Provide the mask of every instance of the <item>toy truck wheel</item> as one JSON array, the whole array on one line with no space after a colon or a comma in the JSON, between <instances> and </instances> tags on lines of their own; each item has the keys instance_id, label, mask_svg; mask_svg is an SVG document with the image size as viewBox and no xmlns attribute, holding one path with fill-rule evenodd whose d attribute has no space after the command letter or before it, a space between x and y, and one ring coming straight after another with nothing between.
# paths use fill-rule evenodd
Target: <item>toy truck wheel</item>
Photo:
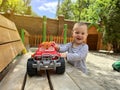
<instances>
[{"instance_id":1,"label":"toy truck wheel","mask_svg":"<svg viewBox=\"0 0 120 90\"><path fill-rule=\"evenodd\" d=\"M56 73L59 74L63 74L65 71L65 62L64 58L60 58L60 59L61 60L57 61L61 63L61 66L60 67L56 67Z\"/></svg>"},{"instance_id":2,"label":"toy truck wheel","mask_svg":"<svg viewBox=\"0 0 120 90\"><path fill-rule=\"evenodd\" d=\"M37 75L37 69L32 67L33 66L31 65L35 63L31 57L29 60L28 58L27 65L27 73L30 77L31 76Z\"/></svg>"}]
</instances>

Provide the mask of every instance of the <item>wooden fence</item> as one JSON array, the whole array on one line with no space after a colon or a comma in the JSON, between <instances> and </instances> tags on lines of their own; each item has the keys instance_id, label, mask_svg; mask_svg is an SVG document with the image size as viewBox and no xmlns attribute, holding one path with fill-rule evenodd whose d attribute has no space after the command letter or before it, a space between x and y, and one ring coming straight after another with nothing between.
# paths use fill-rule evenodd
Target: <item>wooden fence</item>
<instances>
[{"instance_id":1,"label":"wooden fence","mask_svg":"<svg viewBox=\"0 0 120 90\"><path fill-rule=\"evenodd\" d=\"M43 39L35 39L35 40L31 38L32 37L31 35L37 35L35 36L33 36L33 38L37 38L37 37L39 38L40 36L36 36L38 35L43 35L42 32L43 32L42 30L43 18L41 17L24 16L18 15L13 15L9 14L11 15L3 15L5 16L14 22L15 22L16 25L18 30L21 31L19 30L24 29L28 32L30 36L30 46L38 46L36 45L42 41L39 41ZM58 38L54 40L57 42L61 43L62 41L62 37L61 36L63 33L64 28L64 24L67 24L67 37L71 37L71 31L75 22L76 21L72 21L64 19L64 16L58 16L58 18L54 19L47 18L46 23L46 34L48 35L52 35L56 38L56 37ZM89 49L92 50L98 50L102 49L102 38L101 34L97 31L97 29L94 25L90 27L89 26L88 35L89 36L87 40L88 40L87 43L89 45ZM90 23L85 22L89 25ZM48 38L50 37L48 36L47 36ZM35 44L32 43L35 42ZM56 36L60 36L58 37ZM59 39L60 37L61 39ZM97 38L94 38L95 37Z\"/></svg>"},{"instance_id":2,"label":"wooden fence","mask_svg":"<svg viewBox=\"0 0 120 90\"><path fill-rule=\"evenodd\" d=\"M29 36L29 41L30 47L38 47L38 46L42 41L42 35L36 35L32 36L33 35ZM46 36L46 41L51 41L51 38L52 38L52 41L55 41L56 43L63 44L63 36L55 36L51 37L50 35ZM70 42L74 39L72 37L68 37L67 40L67 42Z\"/></svg>"}]
</instances>

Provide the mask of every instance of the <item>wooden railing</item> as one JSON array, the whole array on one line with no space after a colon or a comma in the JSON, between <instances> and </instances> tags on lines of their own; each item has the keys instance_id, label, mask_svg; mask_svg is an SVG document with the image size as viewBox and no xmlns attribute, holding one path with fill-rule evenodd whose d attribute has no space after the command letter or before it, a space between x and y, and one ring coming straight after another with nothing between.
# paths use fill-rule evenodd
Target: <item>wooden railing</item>
<instances>
[{"instance_id":1,"label":"wooden railing","mask_svg":"<svg viewBox=\"0 0 120 90\"><path fill-rule=\"evenodd\" d=\"M29 36L29 41L30 47L38 47L39 44L42 43L42 35L38 35L32 36L33 35ZM63 36L52 36L52 41L56 41L54 42L61 44L63 43ZM51 37L49 35L47 36L46 37L46 41L51 41ZM67 42L70 42L74 39L72 37L68 37L67 40Z\"/></svg>"}]
</instances>

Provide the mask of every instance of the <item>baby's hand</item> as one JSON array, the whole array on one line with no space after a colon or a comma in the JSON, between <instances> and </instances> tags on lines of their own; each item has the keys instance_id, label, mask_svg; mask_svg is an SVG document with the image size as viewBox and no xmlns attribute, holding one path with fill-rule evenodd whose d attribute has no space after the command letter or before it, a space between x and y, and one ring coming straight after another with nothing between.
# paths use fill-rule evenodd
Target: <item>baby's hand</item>
<instances>
[{"instance_id":1,"label":"baby's hand","mask_svg":"<svg viewBox=\"0 0 120 90\"><path fill-rule=\"evenodd\" d=\"M55 43L55 48L58 52L60 48L58 44Z\"/></svg>"},{"instance_id":2,"label":"baby's hand","mask_svg":"<svg viewBox=\"0 0 120 90\"><path fill-rule=\"evenodd\" d=\"M60 53L61 57L67 58L65 57L67 57L67 53Z\"/></svg>"},{"instance_id":3,"label":"baby's hand","mask_svg":"<svg viewBox=\"0 0 120 90\"><path fill-rule=\"evenodd\" d=\"M54 46L57 51L59 51L59 46L56 42L55 44L55 41L50 41Z\"/></svg>"}]
</instances>

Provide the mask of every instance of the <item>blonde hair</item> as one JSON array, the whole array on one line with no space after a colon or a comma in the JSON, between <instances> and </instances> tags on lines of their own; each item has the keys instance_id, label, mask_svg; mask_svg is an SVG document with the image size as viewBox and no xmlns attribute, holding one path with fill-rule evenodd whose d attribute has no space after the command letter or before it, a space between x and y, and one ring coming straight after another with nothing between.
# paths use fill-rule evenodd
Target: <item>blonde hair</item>
<instances>
[{"instance_id":1,"label":"blonde hair","mask_svg":"<svg viewBox=\"0 0 120 90\"><path fill-rule=\"evenodd\" d=\"M83 22L78 22L73 25L83 26L81 25L86 25L88 27L87 23Z\"/></svg>"},{"instance_id":2,"label":"blonde hair","mask_svg":"<svg viewBox=\"0 0 120 90\"><path fill-rule=\"evenodd\" d=\"M85 25L87 28L88 30L88 26L87 23L83 22L78 22L74 24L73 29L73 31L76 26L78 26L76 27L83 26Z\"/></svg>"}]
</instances>

